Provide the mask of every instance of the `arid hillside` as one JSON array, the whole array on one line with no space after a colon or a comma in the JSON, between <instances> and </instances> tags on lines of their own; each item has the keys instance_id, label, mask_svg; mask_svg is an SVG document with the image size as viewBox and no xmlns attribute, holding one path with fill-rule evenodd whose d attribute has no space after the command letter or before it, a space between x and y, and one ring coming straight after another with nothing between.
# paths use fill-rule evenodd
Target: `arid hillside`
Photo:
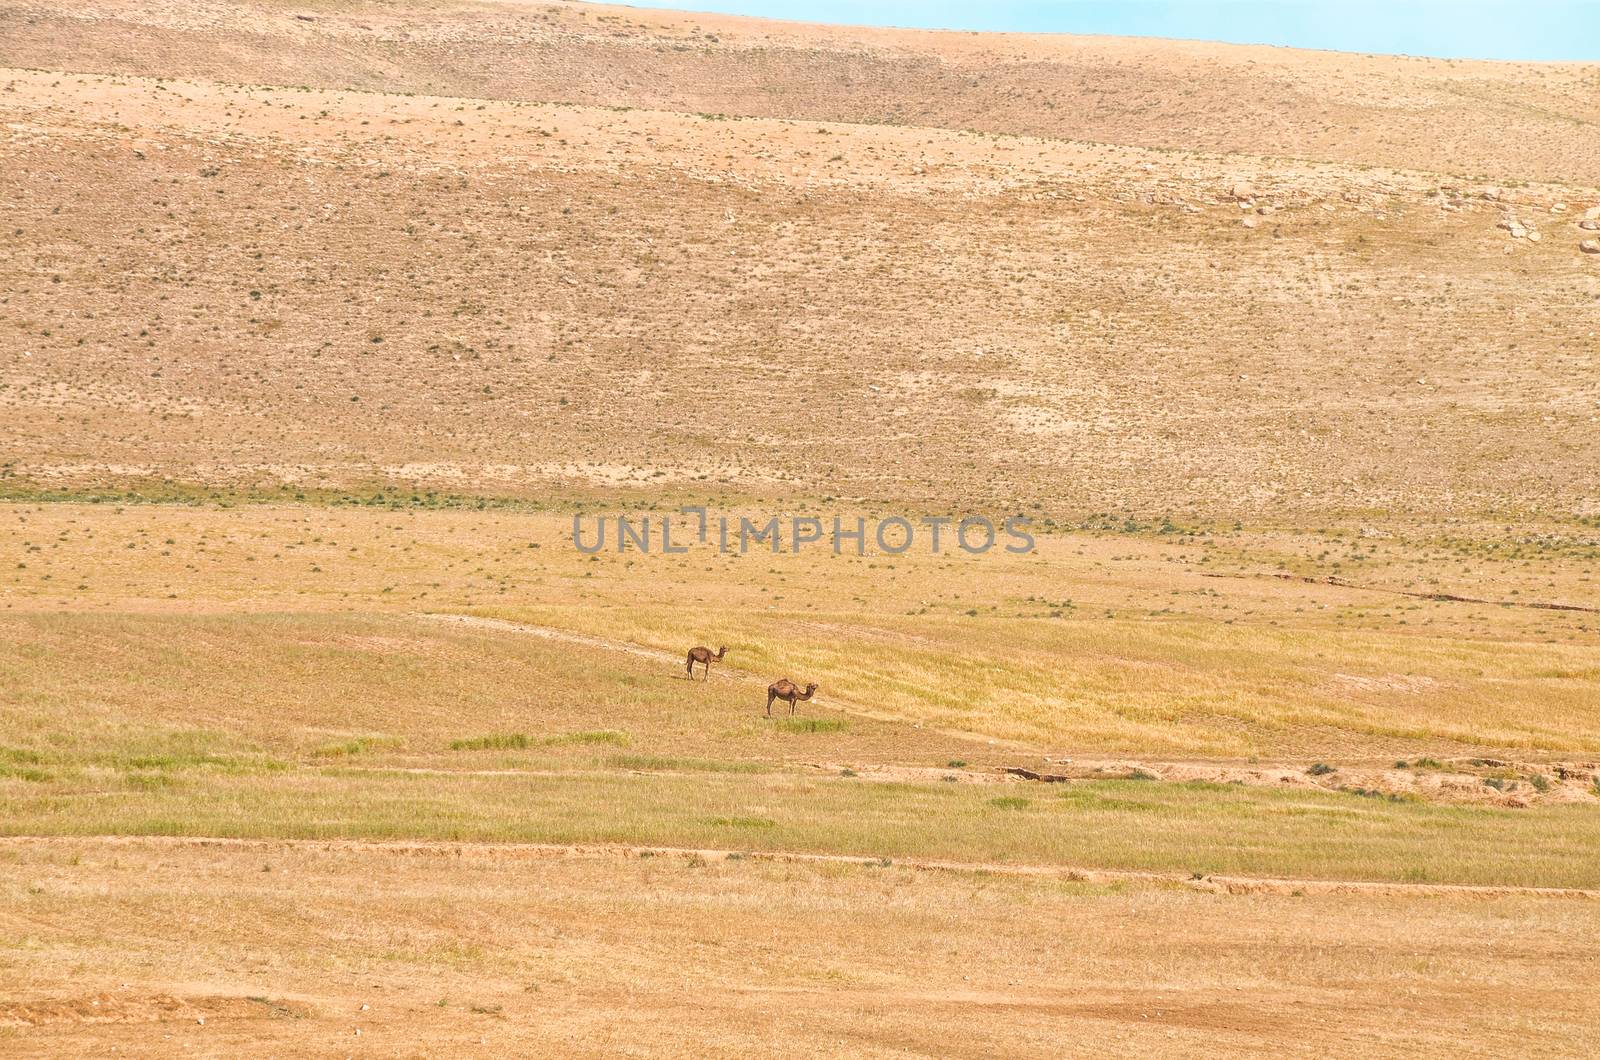
<instances>
[{"instance_id":1,"label":"arid hillside","mask_svg":"<svg viewBox=\"0 0 1600 1060\"><path fill-rule=\"evenodd\" d=\"M405 3L252 0L198 4L156 0L101 0L80 4L7 1L0 9L0 64L425 95L526 100L863 124L957 129L1179 149L1309 158L1497 179L1597 181L1591 142L1600 124L1600 65L1469 62L1120 38L915 31L824 26L549 0L415 0Z\"/></svg>"},{"instance_id":2,"label":"arid hillside","mask_svg":"<svg viewBox=\"0 0 1600 1060\"><path fill-rule=\"evenodd\" d=\"M849 30L563 3L0 0L0 1055L101 1055L1092 1056L1584 1054L1600 1034L1592 944L1600 919L1600 165L1600 66L1454 63L1177 43ZM966 549L960 514L1008 519L1033 517L1032 546Z\"/></svg>"},{"instance_id":3,"label":"arid hillside","mask_svg":"<svg viewBox=\"0 0 1600 1060\"><path fill-rule=\"evenodd\" d=\"M0 192L8 218L0 248L0 476L10 493L174 483L243 488L375 486L538 498L606 494L1027 506L1069 518L1095 512L1189 518L1492 515L1586 518L1600 513L1600 255L1579 248L1600 229L1592 148L1600 68L1402 60L1178 43L860 31L567 4L151 4L0 4Z\"/></svg>"}]
</instances>

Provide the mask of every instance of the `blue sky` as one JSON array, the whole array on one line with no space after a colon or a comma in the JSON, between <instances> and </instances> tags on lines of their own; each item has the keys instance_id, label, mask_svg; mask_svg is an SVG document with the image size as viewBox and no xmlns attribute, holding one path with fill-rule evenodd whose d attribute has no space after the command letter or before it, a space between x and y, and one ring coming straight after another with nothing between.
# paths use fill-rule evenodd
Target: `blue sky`
<instances>
[{"instance_id":1,"label":"blue sky","mask_svg":"<svg viewBox=\"0 0 1600 1060\"><path fill-rule=\"evenodd\" d=\"M994 0L964 3L938 0L630 0L636 6L712 11L805 21L905 27L1153 36L1438 57L1534 60L1600 60L1600 0L1265 0Z\"/></svg>"}]
</instances>

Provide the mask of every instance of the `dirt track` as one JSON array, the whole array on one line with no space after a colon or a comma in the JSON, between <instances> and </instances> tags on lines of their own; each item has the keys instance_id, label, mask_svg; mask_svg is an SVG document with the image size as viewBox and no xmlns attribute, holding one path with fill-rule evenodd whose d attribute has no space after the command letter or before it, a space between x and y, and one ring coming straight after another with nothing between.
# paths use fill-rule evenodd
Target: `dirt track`
<instances>
[{"instance_id":1,"label":"dirt track","mask_svg":"<svg viewBox=\"0 0 1600 1060\"><path fill-rule=\"evenodd\" d=\"M351 852L368 851L424 857L477 858L499 861L535 861L565 858L661 858L764 861L887 867L891 865L928 872L1051 878L1081 882L1139 882L1174 885L1214 893L1296 896L1310 894L1331 894L1377 896L1530 897L1600 899L1600 889L1396 883L1389 882L1241 877L1054 866L959 862L930 859L892 859L798 852L771 852L602 844L552 844L337 840L243 839L224 837L114 836L0 836L0 846L103 844L149 844L185 847L222 847L267 850L282 848Z\"/></svg>"}]
</instances>

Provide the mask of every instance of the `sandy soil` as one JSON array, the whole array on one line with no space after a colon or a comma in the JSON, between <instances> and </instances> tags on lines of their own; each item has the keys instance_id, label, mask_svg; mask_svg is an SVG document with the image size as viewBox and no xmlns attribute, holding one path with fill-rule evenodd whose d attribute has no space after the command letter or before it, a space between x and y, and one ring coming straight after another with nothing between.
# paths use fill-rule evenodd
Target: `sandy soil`
<instances>
[{"instance_id":1,"label":"sandy soil","mask_svg":"<svg viewBox=\"0 0 1600 1060\"><path fill-rule=\"evenodd\" d=\"M747 1055L979 1056L1020 1049L1089 1056L1110 1048L1187 1055L1282 1053L1314 1040L1329 1048L1389 1057L1434 1051L1500 1052L1527 1038L1580 1051L1596 1029L1585 986L1596 903L1515 896L1216 893L1152 881L1092 882L849 864L506 853L288 844L206 844L92 840L7 843L3 932L28 939L6 950L0 1029L4 1048L30 1054L228 1055L288 1051L316 1056L361 1053Z\"/></svg>"}]
</instances>

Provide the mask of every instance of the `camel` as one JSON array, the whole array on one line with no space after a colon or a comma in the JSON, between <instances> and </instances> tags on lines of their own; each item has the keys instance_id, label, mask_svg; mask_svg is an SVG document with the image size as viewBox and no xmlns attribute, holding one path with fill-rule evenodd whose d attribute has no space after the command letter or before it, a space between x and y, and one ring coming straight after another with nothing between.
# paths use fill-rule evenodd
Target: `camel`
<instances>
[{"instance_id":1,"label":"camel","mask_svg":"<svg viewBox=\"0 0 1600 1060\"><path fill-rule=\"evenodd\" d=\"M721 646L714 654L708 647L698 646L689 650L686 663L689 679L692 680L694 664L699 663L703 666L706 680L709 681L709 664L714 659L720 661L724 656L727 650L726 646Z\"/></svg>"},{"instance_id":2,"label":"camel","mask_svg":"<svg viewBox=\"0 0 1600 1060\"><path fill-rule=\"evenodd\" d=\"M786 700L790 707L790 715L794 716L796 701L810 701L819 686L815 683L809 683L802 693L792 680L785 678L768 685L767 716L771 718L771 708L774 700Z\"/></svg>"}]
</instances>

